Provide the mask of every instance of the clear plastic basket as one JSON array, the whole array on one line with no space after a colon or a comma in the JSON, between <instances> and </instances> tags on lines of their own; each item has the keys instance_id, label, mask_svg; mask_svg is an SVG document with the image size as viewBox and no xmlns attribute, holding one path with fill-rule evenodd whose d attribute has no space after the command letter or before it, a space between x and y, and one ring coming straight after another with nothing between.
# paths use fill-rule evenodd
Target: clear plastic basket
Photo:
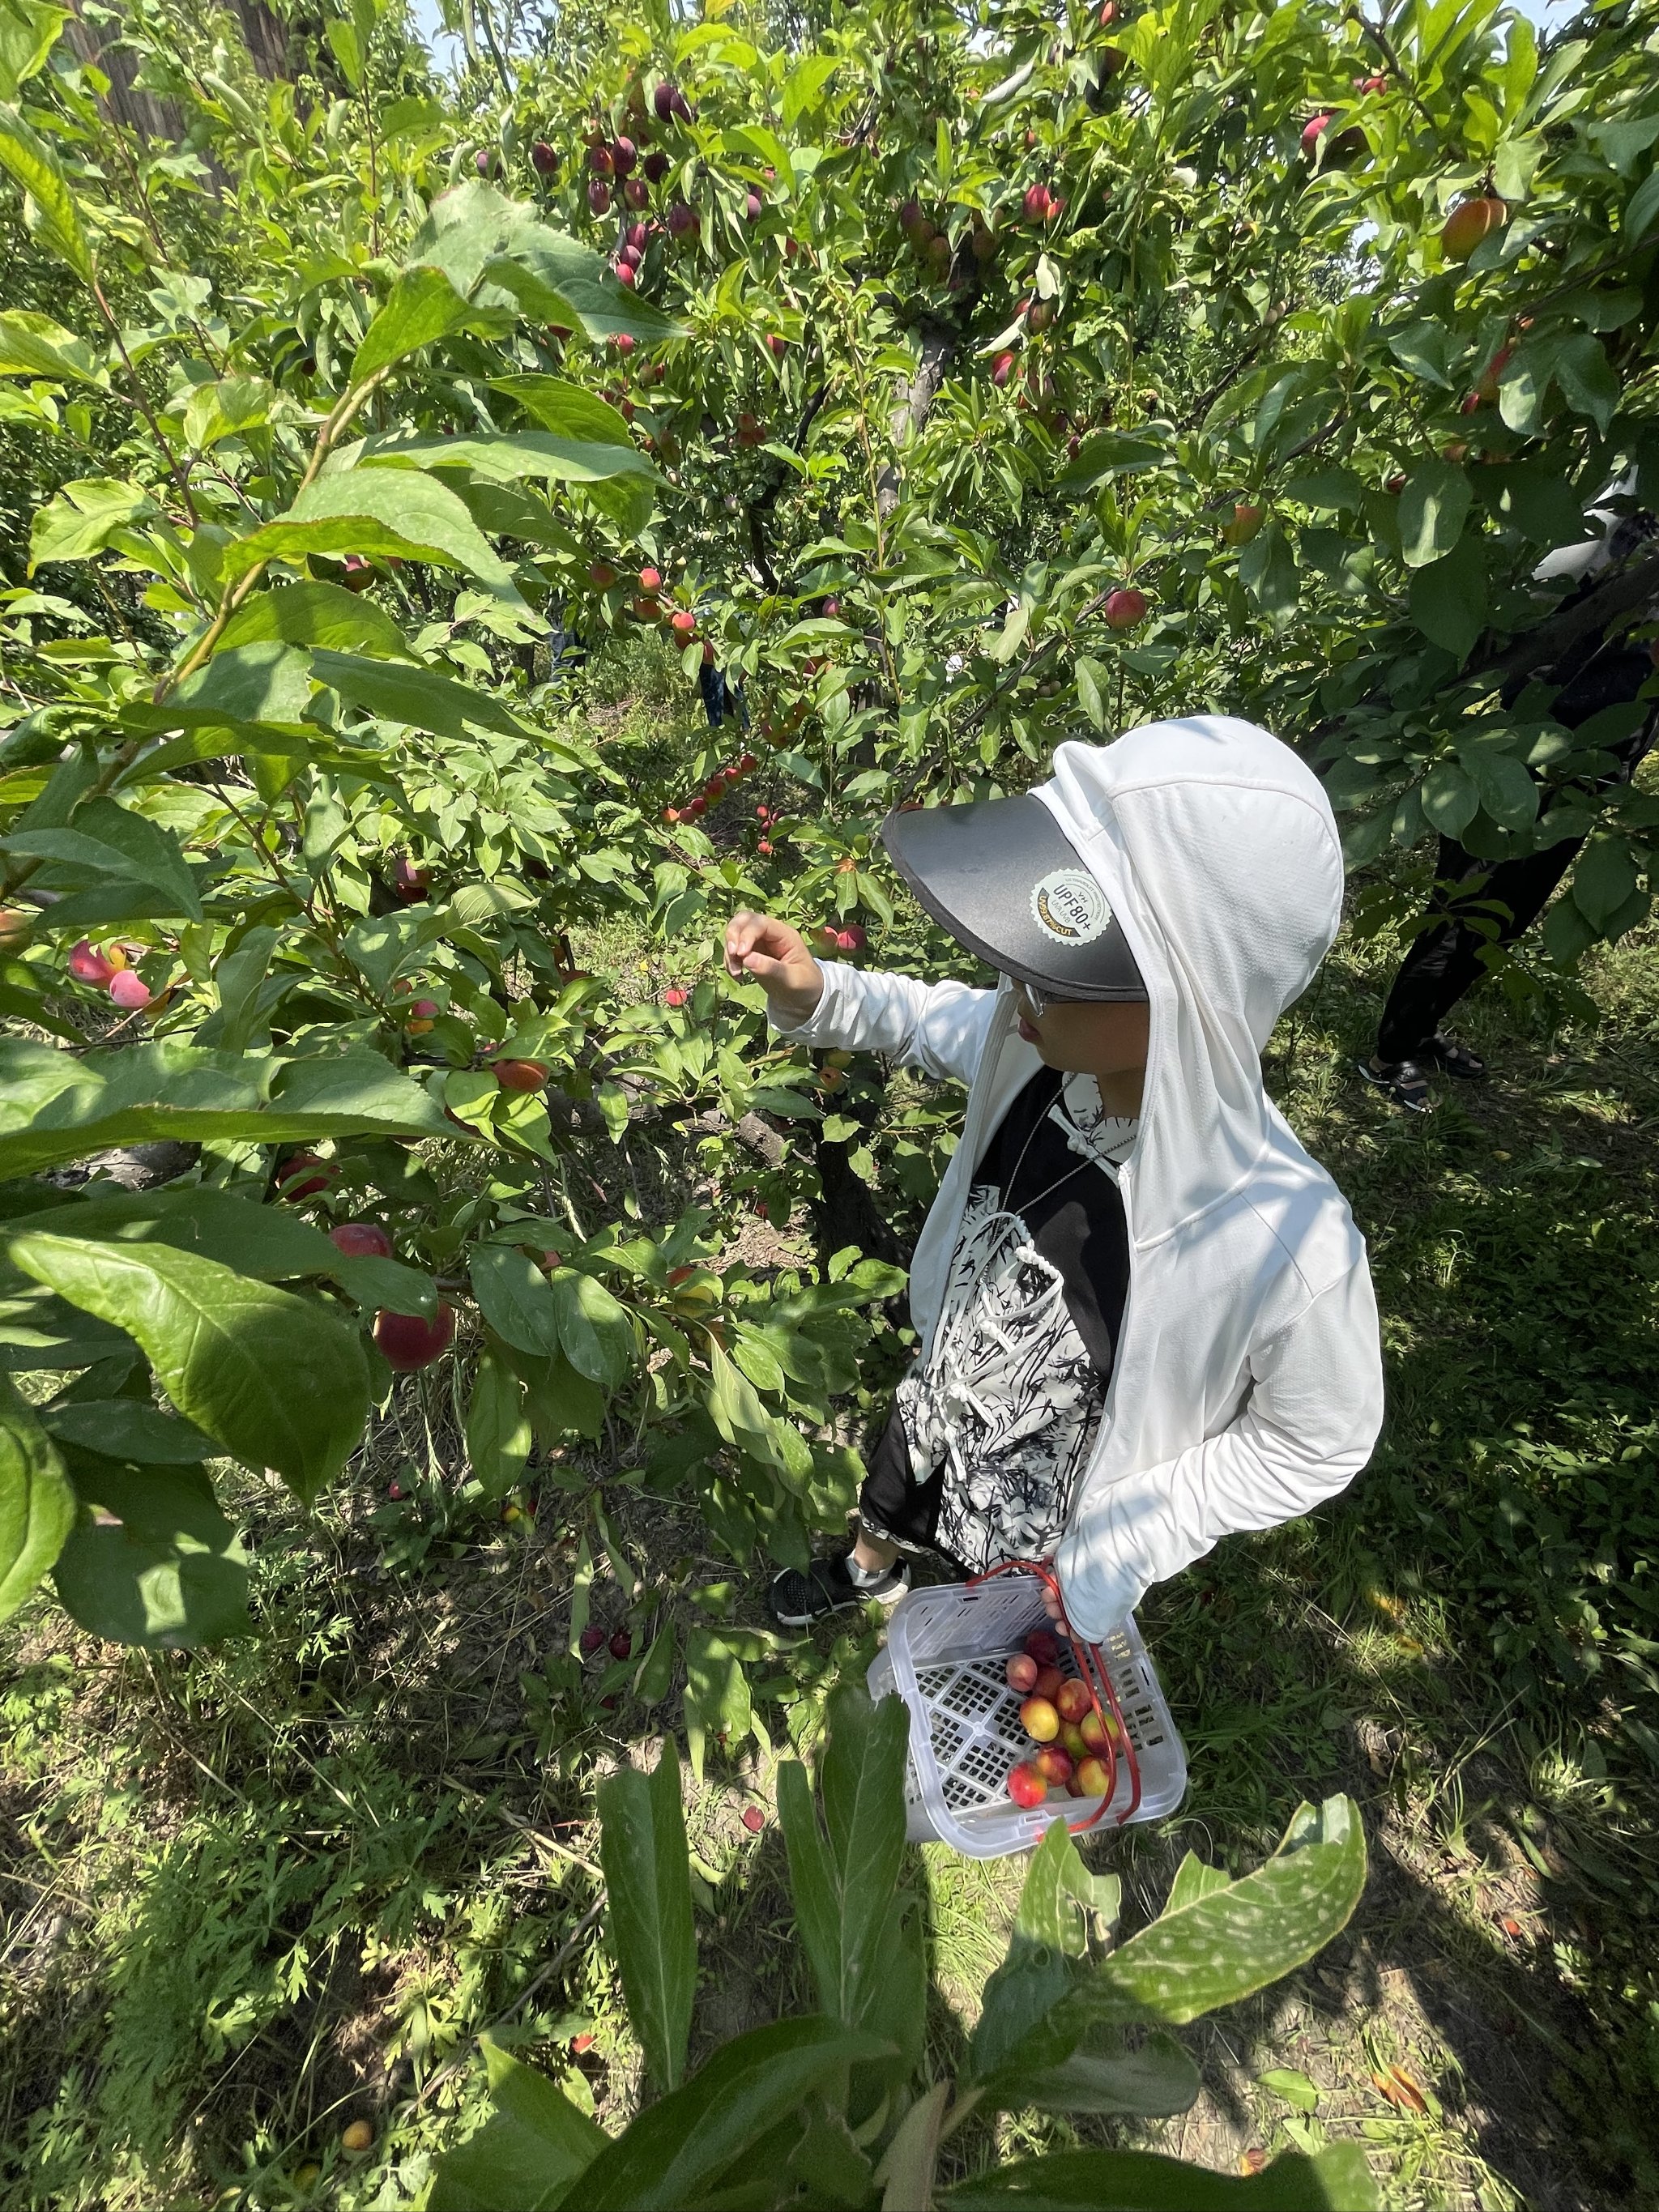
<instances>
[{"instance_id":1,"label":"clear plastic basket","mask_svg":"<svg viewBox=\"0 0 1659 2212\"><path fill-rule=\"evenodd\" d=\"M907 1804L909 1841L944 1841L969 1857L990 1858L1033 1848L1058 1814L1079 1831L1164 1817L1179 1806L1187 1781L1185 1751L1132 1615L1092 1649L1131 1752L1117 1759L1114 1788L1107 1799L1075 1798L1052 1790L1045 1803L1022 1808L1006 1795L1008 1771L1035 1749L1019 1722L1020 1698L1006 1684L1004 1667L1034 1629L1051 1627L1038 1575L1012 1571L974 1583L928 1587L908 1593L890 1619L886 1644L868 1670L871 1698L896 1692L912 1714Z\"/></svg>"}]
</instances>

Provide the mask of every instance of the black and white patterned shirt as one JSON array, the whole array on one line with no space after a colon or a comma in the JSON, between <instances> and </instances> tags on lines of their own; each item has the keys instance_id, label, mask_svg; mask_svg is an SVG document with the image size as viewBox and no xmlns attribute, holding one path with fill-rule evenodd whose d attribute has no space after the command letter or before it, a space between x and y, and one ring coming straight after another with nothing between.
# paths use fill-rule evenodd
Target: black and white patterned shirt
<instances>
[{"instance_id":1,"label":"black and white patterned shirt","mask_svg":"<svg viewBox=\"0 0 1659 2212\"><path fill-rule=\"evenodd\" d=\"M932 1544L972 1573L1008 1559L1050 1557L1065 1525L1073 1485L1093 1449L1128 1287L1127 1232L1115 1176L1134 1141L1139 1124L1106 1115L1093 1078L1042 1071L1014 1100L978 1165L952 1257L931 1353L902 1381L861 1503L864 1522L877 1533Z\"/></svg>"}]
</instances>

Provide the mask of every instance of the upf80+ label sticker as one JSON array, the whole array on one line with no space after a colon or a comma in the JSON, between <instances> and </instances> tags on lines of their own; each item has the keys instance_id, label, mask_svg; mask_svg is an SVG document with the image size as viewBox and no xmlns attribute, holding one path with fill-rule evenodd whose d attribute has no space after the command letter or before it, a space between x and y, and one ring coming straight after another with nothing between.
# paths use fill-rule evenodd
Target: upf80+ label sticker
<instances>
[{"instance_id":1,"label":"upf80+ label sticker","mask_svg":"<svg viewBox=\"0 0 1659 2212\"><path fill-rule=\"evenodd\" d=\"M1063 869L1049 872L1035 885L1031 896L1031 911L1037 924L1054 942L1071 945L1087 944L1100 936L1110 925L1113 915L1103 890L1093 877L1082 869Z\"/></svg>"}]
</instances>

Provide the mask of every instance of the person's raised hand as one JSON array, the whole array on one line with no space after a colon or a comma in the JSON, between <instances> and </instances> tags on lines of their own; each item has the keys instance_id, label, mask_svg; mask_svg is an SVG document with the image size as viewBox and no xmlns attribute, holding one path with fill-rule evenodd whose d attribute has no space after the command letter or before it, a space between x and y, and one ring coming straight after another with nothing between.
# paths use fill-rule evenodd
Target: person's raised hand
<instances>
[{"instance_id":1,"label":"person's raised hand","mask_svg":"<svg viewBox=\"0 0 1659 2212\"><path fill-rule=\"evenodd\" d=\"M764 988L771 1011L780 1027L793 1029L807 1020L817 1008L824 988L822 970L799 932L787 923L748 911L740 911L727 923L723 950L726 971L734 981L756 981Z\"/></svg>"}]
</instances>

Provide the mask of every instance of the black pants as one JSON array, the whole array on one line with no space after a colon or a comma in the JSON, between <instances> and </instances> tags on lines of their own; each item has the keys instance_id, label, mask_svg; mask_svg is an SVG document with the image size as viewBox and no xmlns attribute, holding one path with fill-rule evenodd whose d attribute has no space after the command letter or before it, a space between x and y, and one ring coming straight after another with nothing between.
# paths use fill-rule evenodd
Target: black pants
<instances>
[{"instance_id":1,"label":"black pants","mask_svg":"<svg viewBox=\"0 0 1659 2212\"><path fill-rule=\"evenodd\" d=\"M1486 970L1481 951L1490 943L1506 946L1520 937L1541 912L1585 842L1576 836L1522 857L1495 863L1478 860L1453 838L1442 836L1429 915L1432 922L1414 938L1394 981L1379 1024L1376 1055L1383 1062L1419 1059L1449 1012ZM1568 676L1552 708L1553 720L1574 730L1609 706L1633 701L1655 670L1647 651L1615 644L1602 647ZM1630 779L1654 736L1651 714L1635 734L1606 748L1619 765L1586 787L1595 792ZM1471 914L1486 926L1471 926Z\"/></svg>"},{"instance_id":2,"label":"black pants","mask_svg":"<svg viewBox=\"0 0 1659 2212\"><path fill-rule=\"evenodd\" d=\"M709 727L719 729L728 714L736 714L741 730L746 733L749 718L741 685L729 683L724 671L706 661L700 663L698 672L699 689Z\"/></svg>"},{"instance_id":3,"label":"black pants","mask_svg":"<svg viewBox=\"0 0 1659 2212\"><path fill-rule=\"evenodd\" d=\"M1415 937L1394 981L1378 1027L1376 1054L1386 1063L1419 1059L1449 1012L1486 971L1481 950L1491 942L1507 946L1522 934L1540 913L1585 841L1577 836L1517 860L1492 864L1477 860L1453 838L1442 836L1431 913L1448 915ZM1484 930L1458 917L1458 907L1466 902L1487 924Z\"/></svg>"}]
</instances>

